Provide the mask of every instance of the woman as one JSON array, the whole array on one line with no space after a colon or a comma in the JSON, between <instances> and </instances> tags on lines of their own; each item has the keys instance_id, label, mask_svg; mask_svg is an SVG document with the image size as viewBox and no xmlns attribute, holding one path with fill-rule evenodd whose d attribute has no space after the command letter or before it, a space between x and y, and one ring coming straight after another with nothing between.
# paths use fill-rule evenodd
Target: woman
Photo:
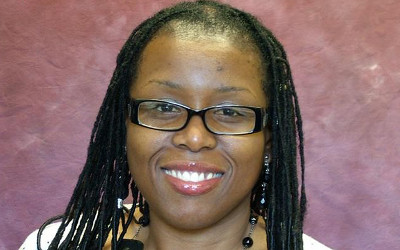
<instances>
[{"instance_id":1,"label":"woman","mask_svg":"<svg viewBox=\"0 0 400 250\"><path fill-rule=\"evenodd\" d=\"M206 249L303 249L302 227L305 210L303 139L300 112L288 62L283 48L273 35L252 16L226 5L208 1L199 1L180 4L161 11L137 27L133 32L119 54L116 68L93 129L86 163L55 236L51 236L50 249ZM121 204L129 196L129 186L134 204L128 209ZM297 165L301 167L301 188L298 196Z\"/></svg>"}]
</instances>

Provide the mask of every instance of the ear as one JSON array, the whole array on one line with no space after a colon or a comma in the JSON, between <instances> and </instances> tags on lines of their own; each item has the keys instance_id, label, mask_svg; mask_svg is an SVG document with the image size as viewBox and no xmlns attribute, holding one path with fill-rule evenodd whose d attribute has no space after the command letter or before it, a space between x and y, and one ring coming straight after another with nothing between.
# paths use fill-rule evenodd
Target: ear
<instances>
[{"instance_id":1,"label":"ear","mask_svg":"<svg viewBox=\"0 0 400 250\"><path fill-rule=\"evenodd\" d=\"M270 155L271 155L272 151L272 134L271 130L268 125L265 129L264 136L265 134L265 144L264 153Z\"/></svg>"}]
</instances>

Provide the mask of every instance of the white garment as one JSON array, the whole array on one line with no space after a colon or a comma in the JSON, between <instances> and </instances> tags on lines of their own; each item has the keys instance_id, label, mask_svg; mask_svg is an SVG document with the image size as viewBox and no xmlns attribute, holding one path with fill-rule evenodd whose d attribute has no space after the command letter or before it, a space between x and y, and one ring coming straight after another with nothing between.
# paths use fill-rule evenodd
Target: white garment
<instances>
[{"instance_id":1,"label":"white garment","mask_svg":"<svg viewBox=\"0 0 400 250\"><path fill-rule=\"evenodd\" d=\"M61 223L62 222L58 222L50 224L43 230L43 232L41 238L41 247L43 250L48 249L49 246L56 233L58 228ZM331 250L331 248L329 248L307 235L303 234L303 244L304 250ZM37 236L38 230L36 230L30 234L26 239L25 241L19 249L20 250L37 250Z\"/></svg>"}]
</instances>

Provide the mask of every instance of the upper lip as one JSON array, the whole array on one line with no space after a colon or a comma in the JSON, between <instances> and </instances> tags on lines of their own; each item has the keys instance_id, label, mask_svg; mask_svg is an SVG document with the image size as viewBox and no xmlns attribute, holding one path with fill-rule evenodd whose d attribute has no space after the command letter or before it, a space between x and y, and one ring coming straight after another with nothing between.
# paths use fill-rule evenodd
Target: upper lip
<instances>
[{"instance_id":1,"label":"upper lip","mask_svg":"<svg viewBox=\"0 0 400 250\"><path fill-rule=\"evenodd\" d=\"M209 163L193 161L176 161L172 162L169 162L160 166L163 169L173 170L184 171L197 172L218 173L222 173L222 175L225 171L213 164Z\"/></svg>"}]
</instances>

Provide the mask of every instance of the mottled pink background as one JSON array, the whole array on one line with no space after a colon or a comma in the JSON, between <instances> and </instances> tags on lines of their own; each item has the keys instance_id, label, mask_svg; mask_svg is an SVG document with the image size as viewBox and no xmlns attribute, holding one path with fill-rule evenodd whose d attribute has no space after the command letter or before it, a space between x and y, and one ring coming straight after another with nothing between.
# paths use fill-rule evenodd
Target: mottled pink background
<instances>
[{"instance_id":1,"label":"mottled pink background","mask_svg":"<svg viewBox=\"0 0 400 250\"><path fill-rule=\"evenodd\" d=\"M254 14L273 30L286 47L290 59L303 113L306 141L307 180L309 207L305 232L334 249L399 249L400 243L400 151L400 68L400 2L395 0L297 0L231 0L231 4ZM30 1L1 0L0 5L0 194L0 249L16 249L30 232L37 228L48 218L64 211L84 161L91 128L115 65L117 53L133 28L150 15L176 1L117 0L113 1L42 0Z\"/></svg>"}]
</instances>

